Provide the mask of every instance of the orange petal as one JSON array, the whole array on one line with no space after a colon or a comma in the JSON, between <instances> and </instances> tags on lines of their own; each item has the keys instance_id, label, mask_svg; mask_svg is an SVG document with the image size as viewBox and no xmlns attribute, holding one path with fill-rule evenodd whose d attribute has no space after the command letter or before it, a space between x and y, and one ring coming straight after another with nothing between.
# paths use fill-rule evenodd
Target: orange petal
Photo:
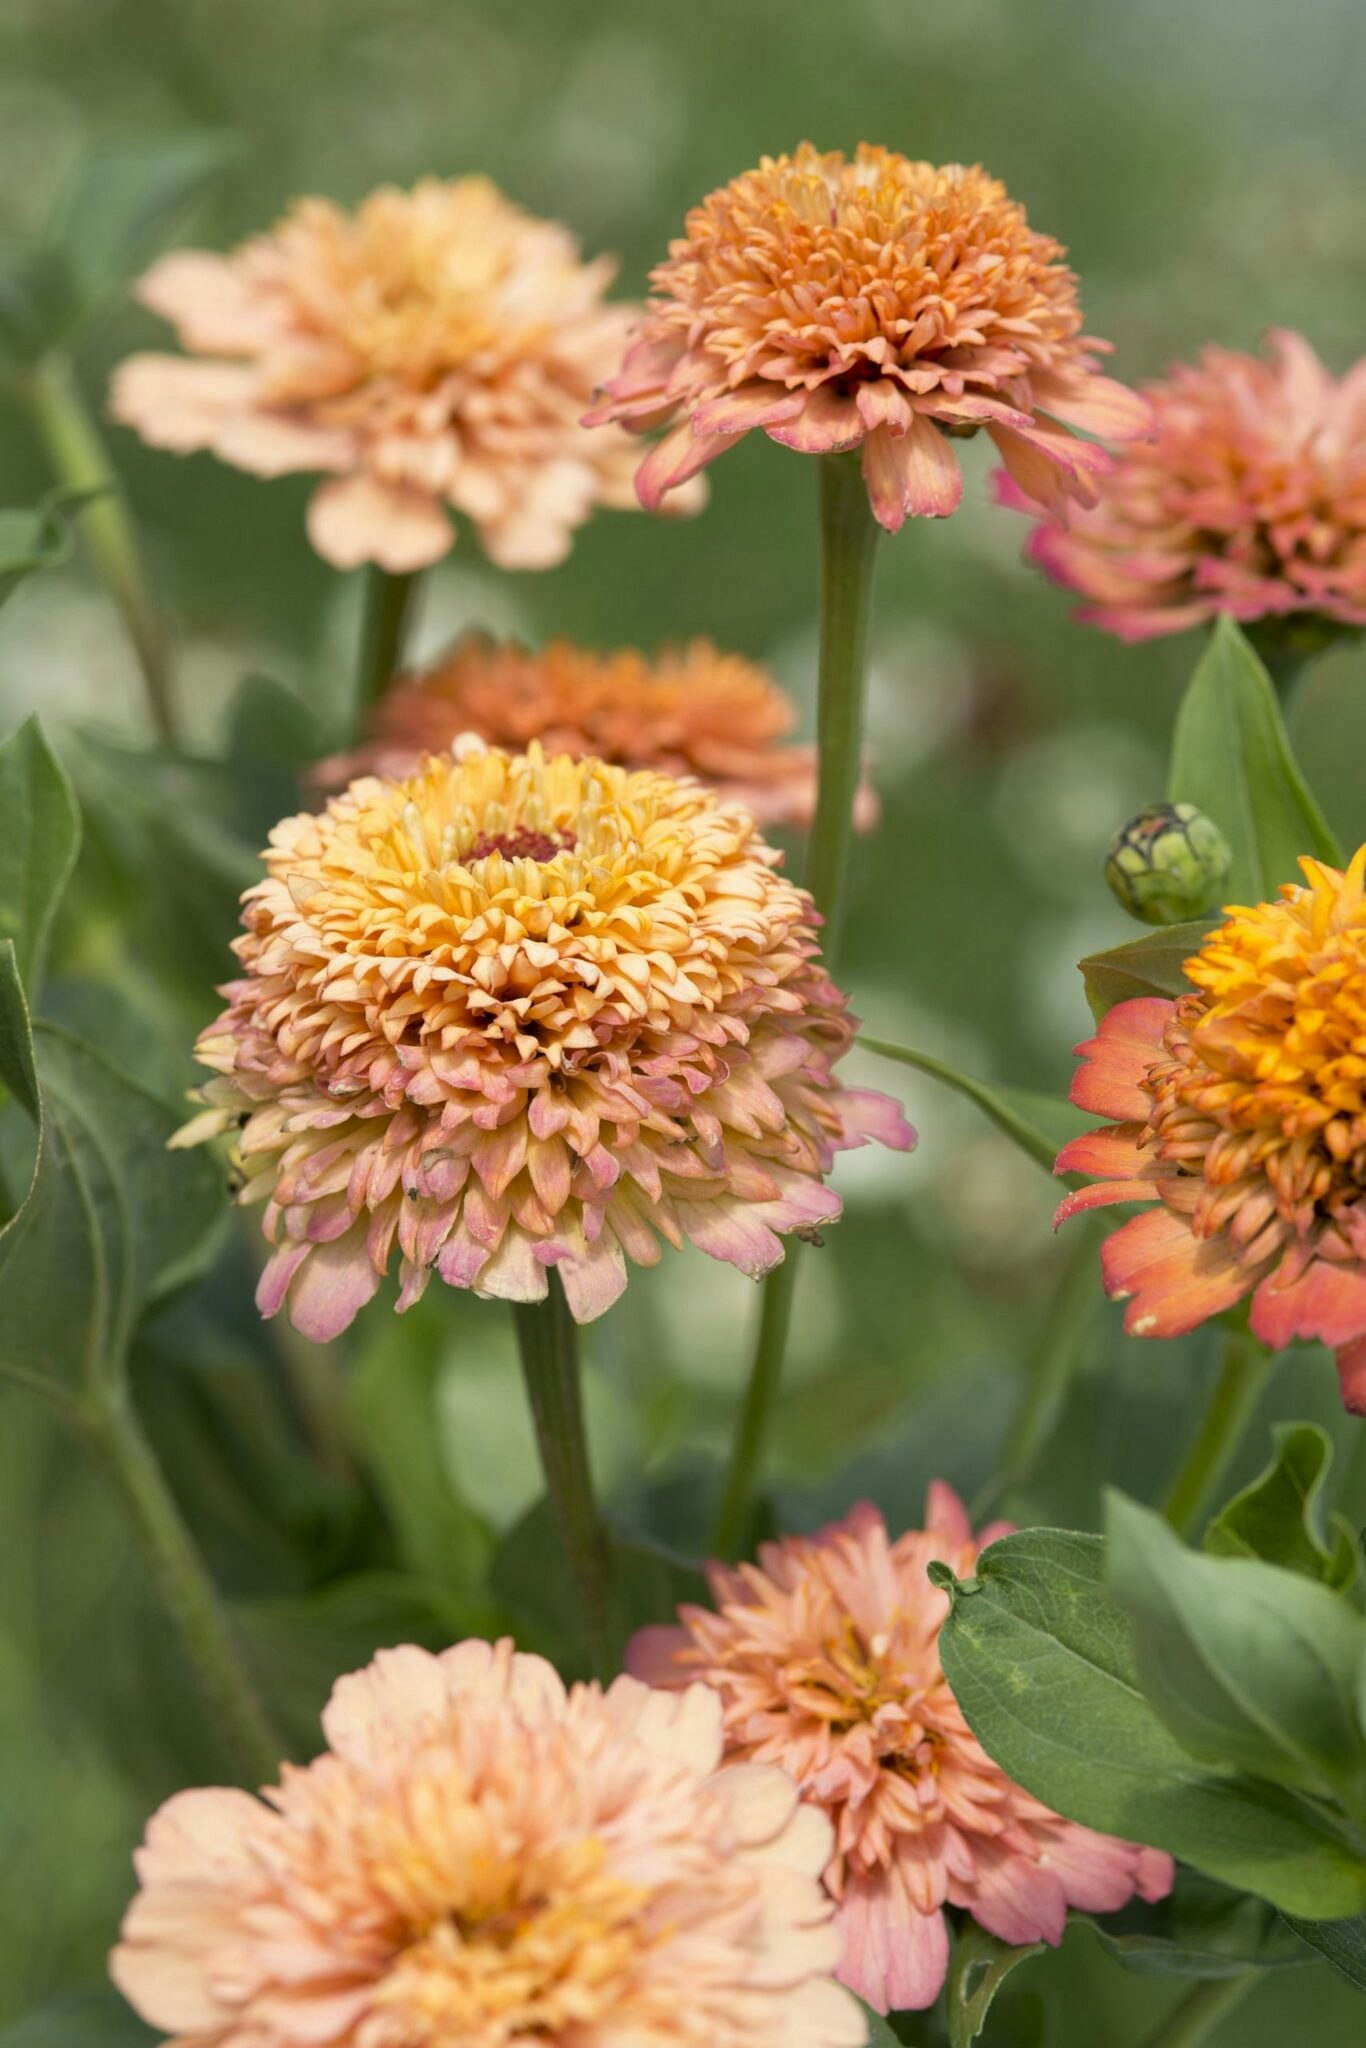
<instances>
[{"instance_id":1,"label":"orange petal","mask_svg":"<svg viewBox=\"0 0 1366 2048\"><path fill-rule=\"evenodd\" d=\"M1127 1123L1146 1123L1151 1103L1141 1085L1151 1064L1162 1050L1163 1034L1176 1006L1169 998L1135 998L1114 1006L1101 1021L1096 1036L1073 1049L1086 1062L1073 1078L1069 1099L1078 1107Z\"/></svg>"},{"instance_id":2,"label":"orange petal","mask_svg":"<svg viewBox=\"0 0 1366 2048\"><path fill-rule=\"evenodd\" d=\"M1124 1328L1132 1335L1165 1337L1183 1334L1236 1303L1247 1291L1250 1278L1221 1238L1197 1239L1185 1221L1161 1206L1132 1219L1107 1239L1101 1251L1102 1274L1107 1293L1117 1299L1132 1297Z\"/></svg>"}]
</instances>

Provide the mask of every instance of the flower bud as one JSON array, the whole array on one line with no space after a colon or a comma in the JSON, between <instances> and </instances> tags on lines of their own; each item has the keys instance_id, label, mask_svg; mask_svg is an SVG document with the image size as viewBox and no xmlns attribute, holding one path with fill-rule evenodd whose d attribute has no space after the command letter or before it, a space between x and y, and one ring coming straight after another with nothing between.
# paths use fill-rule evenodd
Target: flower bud
<instances>
[{"instance_id":1,"label":"flower bud","mask_svg":"<svg viewBox=\"0 0 1366 2048\"><path fill-rule=\"evenodd\" d=\"M1181 803L1150 805L1129 821L1112 839L1105 863L1106 881L1116 899L1129 914L1149 925L1172 925L1202 916L1218 904L1232 864L1232 854L1218 826L1194 805Z\"/></svg>"}]
</instances>

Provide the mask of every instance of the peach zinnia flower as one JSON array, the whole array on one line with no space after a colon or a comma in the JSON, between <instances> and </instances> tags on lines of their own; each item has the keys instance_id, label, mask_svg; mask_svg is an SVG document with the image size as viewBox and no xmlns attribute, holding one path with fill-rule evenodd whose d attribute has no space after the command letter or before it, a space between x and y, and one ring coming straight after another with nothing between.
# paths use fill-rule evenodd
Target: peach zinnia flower
<instances>
[{"instance_id":1,"label":"peach zinnia flower","mask_svg":"<svg viewBox=\"0 0 1366 2048\"><path fill-rule=\"evenodd\" d=\"M111 393L112 414L154 445L182 452L209 448L224 461L266 477L295 471L327 473L309 505L308 532L317 552L341 568L372 562L392 572L412 572L442 557L454 542L447 505L471 519L490 558L506 568L541 568L559 562L596 504L630 504L631 444L624 435L593 436L579 422L595 382L619 354L633 309L602 302L615 265L607 258L584 264L567 229L523 213L482 177L375 191L353 215L320 198L301 200L274 230L227 255L180 251L158 261L138 288L145 304L172 322L190 358L138 354L118 368Z\"/></svg>"},{"instance_id":2,"label":"peach zinnia flower","mask_svg":"<svg viewBox=\"0 0 1366 2048\"><path fill-rule=\"evenodd\" d=\"M566 1690L550 1665L502 1644L468 1641L436 1657L413 1647L389 1651L336 1686L323 1720L328 1749L305 1769L288 1766L262 1801L239 1789L181 1792L154 1816L136 1861L140 1885L110 1964L115 1982L138 2012L183 2048L509 2048L532 2041L586 2048L645 2041L708 2048L860 2048L867 2026L854 2001L830 1979L840 1943L818 1881L830 1831L779 1770L721 1771L720 1710L703 1686L669 1701L629 1678Z\"/></svg>"},{"instance_id":3,"label":"peach zinnia flower","mask_svg":"<svg viewBox=\"0 0 1366 2048\"><path fill-rule=\"evenodd\" d=\"M792 157L768 158L696 207L658 269L636 340L589 420L670 429L647 455L636 477L637 493L650 510L754 427L801 453L827 453L859 447L873 512L893 532L911 515L948 515L958 506L963 482L950 440L985 428L1024 491L1046 503L1091 502L1112 458L1069 428L1125 440L1150 431L1148 408L1126 388L1096 373L1096 354L1109 345L1083 337L1075 284L1059 243L1030 229L1023 208L980 167L936 166L863 144L851 159L803 144Z\"/></svg>"},{"instance_id":4,"label":"peach zinnia flower","mask_svg":"<svg viewBox=\"0 0 1366 2048\"><path fill-rule=\"evenodd\" d=\"M810 1230L840 1214L840 1200L823 1182L836 1153L874 1137L904 1150L914 1137L889 1098L840 1086L834 1068L855 1037L844 999L819 968L812 901L783 875L749 815L694 784L565 756L509 755L471 740L402 781L360 778L318 814L289 818L271 833L266 879L247 892L241 978L225 988L230 1008L200 1036L197 1057L219 1075L200 1092L209 1109L180 1135L189 1143L236 1124L243 1202L265 1201L265 1233L276 1246L257 1296L267 1316L288 1300L295 1327L319 1340L337 1334L376 1291L397 1245L403 1309L420 1297L434 1269L447 1284L513 1300L541 1299L555 1265L579 1321L600 1315L625 1288L627 1261L655 1264L663 1235L758 1275L783 1258L782 1234Z\"/></svg>"},{"instance_id":5,"label":"peach zinnia flower","mask_svg":"<svg viewBox=\"0 0 1366 2048\"><path fill-rule=\"evenodd\" d=\"M729 1757L738 1765L781 1764L834 1823L833 1851L825 1872L846 1944L838 1975L878 2011L924 2009L939 1995L949 1956L943 1905L958 1906L1006 1943L1060 1942L1068 1906L1103 1912L1121 1907L1137 1891L1148 1900L1164 1896L1172 1882L1171 1859L1065 1821L1010 1781L974 1740L941 1668L937 1641L950 1602L927 1578L927 1564L940 1559L961 1576L1009 1525L993 1524L974 1539L965 1510L951 1488L935 1482L928 1492L925 1528L890 1541L881 1515L866 1502L824 1531L761 1546L759 1565L707 1566L715 1609L680 1608L681 1627L641 1630L628 1649L628 1668L652 1684L678 1688L700 1678L719 1692Z\"/></svg>"},{"instance_id":6,"label":"peach zinnia flower","mask_svg":"<svg viewBox=\"0 0 1366 2048\"><path fill-rule=\"evenodd\" d=\"M1366 1414L1366 920L1364 846L1344 874L1309 857L1300 861L1308 886L1285 884L1279 902L1232 910L1184 968L1196 992L1176 1000L1139 997L1111 1008L1093 1038L1077 1048L1085 1062L1073 1082L1072 1101L1116 1122L1071 1141L1056 1167L1103 1177L1063 1201L1057 1219L1117 1201L1154 1204L1108 1237L1102 1252L1103 1279L1111 1295L1129 1300L1125 1326L1133 1335L1181 1335L1251 1294L1251 1328L1270 1347L1313 1338L1336 1350L1344 1403Z\"/></svg>"},{"instance_id":7,"label":"peach zinnia flower","mask_svg":"<svg viewBox=\"0 0 1366 2048\"><path fill-rule=\"evenodd\" d=\"M411 774L426 753L444 751L461 733L472 732L491 744L519 752L537 739L548 753L597 758L630 768L651 768L672 777L694 776L748 809L761 824L810 824L818 781L814 748L789 742L797 710L761 667L700 639L649 659L632 648L597 654L557 640L537 652L472 632L427 670L398 678L373 711L368 738L357 751L321 764L317 777L326 787L367 771L389 776ZM866 829L876 822L877 801L866 785L859 795L858 823Z\"/></svg>"},{"instance_id":8,"label":"peach zinnia flower","mask_svg":"<svg viewBox=\"0 0 1366 2048\"><path fill-rule=\"evenodd\" d=\"M1366 626L1366 358L1339 381L1329 375L1303 336L1281 329L1268 335L1266 359L1208 347L1195 365L1175 365L1165 379L1143 386L1159 427L1152 444L1124 452L1095 505L1066 528L1044 513L1026 551L1053 579L1089 600L1079 616L1131 642L1176 633L1225 613L1244 623L1316 620L1321 628ZM1040 515L1041 509L1002 478L1002 496L1018 508Z\"/></svg>"}]
</instances>

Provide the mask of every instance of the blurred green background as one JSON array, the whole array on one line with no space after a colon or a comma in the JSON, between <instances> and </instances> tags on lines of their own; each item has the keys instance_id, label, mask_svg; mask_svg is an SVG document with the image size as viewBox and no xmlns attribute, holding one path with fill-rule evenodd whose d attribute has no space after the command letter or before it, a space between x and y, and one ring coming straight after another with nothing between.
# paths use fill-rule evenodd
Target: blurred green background
<instances>
[{"instance_id":1,"label":"blurred green background","mask_svg":"<svg viewBox=\"0 0 1366 2048\"><path fill-rule=\"evenodd\" d=\"M0 15L0 239L36 235L88 147L197 127L231 134L240 146L188 239L225 247L312 190L353 202L377 182L476 169L622 259L620 292L635 295L689 203L769 150L876 140L919 157L984 161L1072 251L1091 330L1117 342L1116 373L1133 380L1211 340L1250 347L1271 323L1301 327L1338 371L1366 348L1366 171L1360 129L1366 17L1359 0L1143 0L839 0L698 0L668 8L635 0L385 0L6 0ZM845 981L870 1029L996 1078L1061 1092L1088 1020L1073 962L1132 935L1100 881L1110 831L1162 789L1165 743L1194 642L1127 650L1067 620L1067 600L1018 563L1023 524L989 505L986 443L970 446L964 510L882 547L871 732L885 824L859 851ZM137 679L115 616L80 563L30 584L0 617L0 731L37 707L82 788L88 841L45 1000L169 1097L187 1083L192 1032L211 1015L251 847L292 794L282 764L346 719L360 593L309 552L303 478L265 485L212 463L156 454L110 430L178 645L178 690L197 750L227 770L129 758L145 740ZM449 1299L398 1325L377 1308L339 1359L311 1359L253 1318L248 1240L236 1239L211 1286L161 1317L142 1342L138 1393L190 1513L301 1744L330 1675L386 1639L499 1625L510 1605L487 1560L538 1491L509 1330L497 1309ZM904 1526L936 1472L974 1495L989 1478L1058 1269L1048 1183L959 1100L862 1054L859 1077L901 1093L922 1136L912 1159L863 1152L841 1166L848 1221L805 1266L773 1466L778 1517L807 1524L867 1492ZM0 2018L98 1981L130 1880L127 1857L151 1802L187 1779L221 1774L98 1474L20 1393L0 1395ZM557 572L513 578L487 568L469 535L429 580L417 645L430 652L467 624L645 647L698 631L768 662L809 714L814 662L814 467L754 437L714 471L711 509L690 525L602 514ZM587 1339L594 1446L606 1487L673 1542L694 1543L745 1361L753 1288L708 1260L671 1258ZM1103 1479L1152 1498L1209 1381L1208 1346L1127 1344L1102 1306L1049 1452L1008 1504L1022 1517L1093 1526ZM1063 2042L1143 2040L1173 1996L1171 1984L1121 1974L1080 1934L997 2009L986 2039L1009 2041L1012 2009L1067 2004ZM1295 744L1327 811L1352 846L1365 831L1366 652L1355 646L1320 662L1295 710ZM1269 1976L1214 2041L1271 2044L1297 2023L1323 2048L1361 2039L1361 2005L1320 1967ZM1327 1357L1305 1353L1281 1368L1266 1415L1310 1415L1339 1435L1339 1498L1363 1518L1366 1454L1340 1419ZM0 502L31 503L51 481L22 409L0 396ZM163 333L129 305L82 352L81 383L98 403L114 360ZM334 1371L348 1376L344 1437L314 1412ZM270 677L303 707L292 726L279 695L236 698L245 675Z\"/></svg>"}]
</instances>

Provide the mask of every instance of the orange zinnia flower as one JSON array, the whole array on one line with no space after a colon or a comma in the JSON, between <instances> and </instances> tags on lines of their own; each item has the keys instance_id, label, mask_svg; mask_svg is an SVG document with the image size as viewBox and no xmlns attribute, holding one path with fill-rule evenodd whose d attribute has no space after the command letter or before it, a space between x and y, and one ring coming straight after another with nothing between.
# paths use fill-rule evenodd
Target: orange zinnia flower
<instances>
[{"instance_id":1,"label":"orange zinnia flower","mask_svg":"<svg viewBox=\"0 0 1366 2048\"><path fill-rule=\"evenodd\" d=\"M760 824L808 824L814 811L817 777L815 749L788 741L797 710L761 667L700 639L651 659L631 648L597 654L557 640L537 652L472 632L427 670L398 678L375 707L367 740L355 751L319 765L322 786L335 786L360 773L408 775L427 753L444 751L464 732L516 752L538 740L548 753L596 757L624 767L653 769L675 778L694 776L748 809ZM858 822L864 829L877 822L877 801L866 784L859 797Z\"/></svg>"},{"instance_id":2,"label":"orange zinnia flower","mask_svg":"<svg viewBox=\"0 0 1366 2048\"><path fill-rule=\"evenodd\" d=\"M178 252L158 261L139 286L142 301L172 322L190 356L138 355L121 365L112 384L111 412L153 445L180 452L207 449L237 467L267 476L302 470L328 474L309 505L308 532L317 552L341 568L372 562L392 572L411 572L444 556L454 541L447 505L471 519L490 558L506 568L540 568L559 562L596 504L629 504L631 445L625 435L593 436L579 422L594 385L620 351L633 309L602 302L615 265L606 258L585 265L568 230L523 213L482 177L377 190L351 215L324 199L304 199L275 229L228 255Z\"/></svg>"},{"instance_id":3,"label":"orange zinnia flower","mask_svg":"<svg viewBox=\"0 0 1366 2048\"><path fill-rule=\"evenodd\" d=\"M949 1958L945 1903L961 1908L1006 1943L1060 1942L1069 1905L1102 1912L1170 1890L1172 1859L1066 1821L1009 1780L974 1739L941 1668L938 1639L950 1602L927 1578L927 1564L938 1559L966 1577L980 1550L1008 1529L996 1523L974 1537L965 1509L951 1489L937 1482L929 1488L925 1527L890 1540L882 1516L866 1502L823 1532L760 1546L759 1563L706 1569L715 1609L681 1608L681 1627L643 1629L627 1651L631 1670L654 1685L679 1687L701 1678L721 1697L727 1756L741 1766L781 1765L834 1823L833 1851L825 1872L846 1944L838 1975L877 2011L925 2008L939 1995Z\"/></svg>"},{"instance_id":4,"label":"orange zinnia flower","mask_svg":"<svg viewBox=\"0 0 1366 2048\"><path fill-rule=\"evenodd\" d=\"M1075 281L1058 242L1029 228L1023 208L980 167L938 167L864 144L851 159L803 144L792 157L767 158L697 207L652 279L653 289L633 345L589 421L670 427L642 462L635 488L650 510L754 427L801 453L859 448L872 507L881 525L895 532L909 515L949 515L958 505L963 484L950 439L986 428L1022 489L1049 505L1095 501L1095 479L1112 466L1108 453L1070 428L1124 440L1150 431L1149 409L1132 392L1097 373L1095 356L1109 345L1083 337Z\"/></svg>"},{"instance_id":5,"label":"orange zinnia flower","mask_svg":"<svg viewBox=\"0 0 1366 2048\"><path fill-rule=\"evenodd\" d=\"M584 2048L626 2041L692 2048L861 2048L867 2021L832 1977L839 1941L818 1882L830 1831L780 1770L721 1771L721 1711L703 1686L670 1701L629 1678L566 1689L550 1665L504 1643L467 1641L436 1657L411 1646L382 1652L368 1669L339 1680L323 1719L328 1748L304 1769L288 1765L262 1799L232 1788L182 1791L154 1816L135 1860L140 1884L111 1961L112 1977L134 2008L178 2048L275 2048Z\"/></svg>"},{"instance_id":6,"label":"orange zinnia flower","mask_svg":"<svg viewBox=\"0 0 1366 2048\"><path fill-rule=\"evenodd\" d=\"M1095 505L1064 526L1003 477L1000 491L1006 501L1041 518L1026 551L1051 577L1089 600L1079 616L1130 642L1175 633L1224 613L1240 621L1331 628L1366 626L1366 359L1335 381L1300 334L1278 329L1268 337L1267 360L1208 347L1195 365L1175 365L1165 379L1143 386L1159 428L1152 444L1124 452Z\"/></svg>"},{"instance_id":7,"label":"orange zinnia flower","mask_svg":"<svg viewBox=\"0 0 1366 2048\"><path fill-rule=\"evenodd\" d=\"M1064 1199L1057 1219L1117 1201L1155 1204L1108 1237L1101 1257L1107 1291L1129 1301L1125 1328L1145 1337L1183 1334L1251 1293L1251 1329L1269 1346L1314 1338L1336 1350L1344 1403L1356 1413L1366 1408L1366 845L1342 873L1312 858L1301 861L1308 886L1284 885L1279 902L1232 910L1184 969L1197 992L1179 999L1139 998L1114 1006L1079 1052L1085 1061L1073 1084L1072 1101L1117 1122L1074 1140L1060 1153L1056 1170L1101 1175L1096 1183Z\"/></svg>"},{"instance_id":8,"label":"orange zinnia flower","mask_svg":"<svg viewBox=\"0 0 1366 2048\"><path fill-rule=\"evenodd\" d=\"M225 988L230 1007L198 1040L208 1108L180 1137L187 1144L234 1127L244 1203L265 1202L264 1231L275 1247L257 1297L267 1316L287 1303L295 1326L318 1340L336 1335L374 1294L397 1249L403 1309L419 1298L435 1271L447 1284L518 1302L544 1298L552 1265L580 1322L601 1314L626 1287L628 1261L649 1266L685 1240L756 1277L784 1257L783 1237L835 1219L842 1203L824 1183L837 1152L875 1138L904 1150L914 1137L888 1097L842 1086L835 1070L856 1029L818 960L815 911L745 812L693 783L566 756L508 755L471 738L401 781L360 778L318 814L288 818L271 833L266 878L247 893L241 977Z\"/></svg>"}]
</instances>

